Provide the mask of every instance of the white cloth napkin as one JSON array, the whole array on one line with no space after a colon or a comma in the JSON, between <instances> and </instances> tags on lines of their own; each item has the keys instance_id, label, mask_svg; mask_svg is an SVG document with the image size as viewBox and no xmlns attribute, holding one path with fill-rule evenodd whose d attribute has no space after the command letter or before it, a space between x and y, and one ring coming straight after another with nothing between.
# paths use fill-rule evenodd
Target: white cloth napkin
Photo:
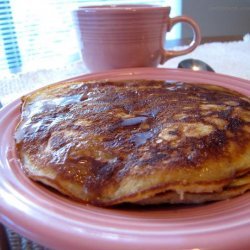
<instances>
[{"instance_id":1,"label":"white cloth napkin","mask_svg":"<svg viewBox=\"0 0 250 250\"><path fill-rule=\"evenodd\" d=\"M220 42L210 43L201 45L190 54L172 59L166 62L165 64L160 66L166 68L177 68L178 63L182 60L188 58L200 59L206 62L218 73L220 73L238 77L250 80L250 33L244 36L243 41L227 42L222 43ZM22 73L13 75L0 79L0 99L4 106L5 105L33 90L51 83L59 81L83 74L87 74L87 70L82 62L78 62L62 68L48 69L40 69L34 72ZM175 47L174 50L182 49L186 46Z\"/></svg>"},{"instance_id":2,"label":"white cloth napkin","mask_svg":"<svg viewBox=\"0 0 250 250\"><path fill-rule=\"evenodd\" d=\"M220 43L222 42L217 42L204 44L199 46L191 53L184 56L177 57L166 62L162 67L169 68L176 68L179 62L185 59L190 58L202 60L209 64L215 71L217 73L225 74L227 75L239 77L245 79L250 80L250 34L246 34L242 41L226 42ZM180 48L173 48L175 49L181 49Z\"/></svg>"}]
</instances>

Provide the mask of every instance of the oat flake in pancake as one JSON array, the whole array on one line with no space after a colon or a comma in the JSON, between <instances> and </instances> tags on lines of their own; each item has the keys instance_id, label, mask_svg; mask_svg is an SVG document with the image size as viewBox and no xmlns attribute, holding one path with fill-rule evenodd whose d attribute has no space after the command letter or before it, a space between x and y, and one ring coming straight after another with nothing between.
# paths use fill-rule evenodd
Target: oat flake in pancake
<instances>
[{"instance_id":1,"label":"oat flake in pancake","mask_svg":"<svg viewBox=\"0 0 250 250\"><path fill-rule=\"evenodd\" d=\"M87 203L102 206L108 206L127 202L143 204L180 203L199 203L210 201L227 199L241 194L250 189L250 99L234 91L221 87L212 85L148 80L129 81L67 82L49 86L23 97L21 121L17 127L15 135L17 150L25 173L32 179L52 187L71 198Z\"/></svg>"}]
</instances>

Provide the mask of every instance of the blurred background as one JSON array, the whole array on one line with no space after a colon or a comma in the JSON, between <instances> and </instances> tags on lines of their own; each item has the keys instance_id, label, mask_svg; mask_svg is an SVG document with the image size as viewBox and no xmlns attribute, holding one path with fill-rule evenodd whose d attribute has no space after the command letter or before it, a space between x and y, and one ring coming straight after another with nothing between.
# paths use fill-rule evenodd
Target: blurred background
<instances>
[{"instance_id":1,"label":"blurred background","mask_svg":"<svg viewBox=\"0 0 250 250\"><path fill-rule=\"evenodd\" d=\"M121 4L131 3L134 4L150 4L166 6L171 6L171 16L186 15L193 17L200 25L203 37L240 36L250 32L250 0L153 0L149 1L145 0L118 0L114 1L72 0L0 0L0 72L2 76L13 73L26 72L45 68L58 67L80 60L80 55L78 51L75 31L72 20L71 11L79 6L88 5ZM172 31L167 35L168 39L175 41L180 39L187 39L192 36L188 26L184 25L176 25ZM171 44L179 45L175 42Z\"/></svg>"},{"instance_id":2,"label":"blurred background","mask_svg":"<svg viewBox=\"0 0 250 250\"><path fill-rule=\"evenodd\" d=\"M203 37L209 37L232 36L241 36L245 34L250 32L250 0L186 0L182 0L181 5L181 13L191 16L197 21L200 26L202 33ZM186 26L181 29L181 37L187 38L191 36L187 27Z\"/></svg>"}]
</instances>

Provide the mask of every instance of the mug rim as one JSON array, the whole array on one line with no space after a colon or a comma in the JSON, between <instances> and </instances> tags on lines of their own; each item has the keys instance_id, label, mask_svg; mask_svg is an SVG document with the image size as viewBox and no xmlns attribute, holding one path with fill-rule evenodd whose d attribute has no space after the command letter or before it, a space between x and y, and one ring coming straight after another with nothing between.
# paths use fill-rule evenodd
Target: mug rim
<instances>
[{"instance_id":1,"label":"mug rim","mask_svg":"<svg viewBox=\"0 0 250 250\"><path fill-rule=\"evenodd\" d=\"M163 6L151 4L107 4L105 5L99 5L79 6L77 10L77 11L90 12L97 12L95 11L101 12L99 11L104 12L112 10L113 11L122 11L141 12L139 11L147 12L165 10L170 10L171 7L169 6Z\"/></svg>"}]
</instances>

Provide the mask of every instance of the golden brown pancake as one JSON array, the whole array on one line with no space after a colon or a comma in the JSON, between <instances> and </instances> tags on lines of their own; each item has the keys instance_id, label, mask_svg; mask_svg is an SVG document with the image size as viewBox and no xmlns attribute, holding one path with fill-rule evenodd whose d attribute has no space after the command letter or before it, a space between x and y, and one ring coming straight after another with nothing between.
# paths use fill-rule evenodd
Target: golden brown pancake
<instances>
[{"instance_id":1,"label":"golden brown pancake","mask_svg":"<svg viewBox=\"0 0 250 250\"><path fill-rule=\"evenodd\" d=\"M250 99L234 91L213 85L147 80L128 80L130 81L76 82L55 84L23 97L21 121L17 127L15 136L18 153L25 173L32 179L43 183L76 200L102 206L108 206L127 202L142 204L177 203L198 203L209 201L227 199L241 194L250 189Z\"/></svg>"}]
</instances>

